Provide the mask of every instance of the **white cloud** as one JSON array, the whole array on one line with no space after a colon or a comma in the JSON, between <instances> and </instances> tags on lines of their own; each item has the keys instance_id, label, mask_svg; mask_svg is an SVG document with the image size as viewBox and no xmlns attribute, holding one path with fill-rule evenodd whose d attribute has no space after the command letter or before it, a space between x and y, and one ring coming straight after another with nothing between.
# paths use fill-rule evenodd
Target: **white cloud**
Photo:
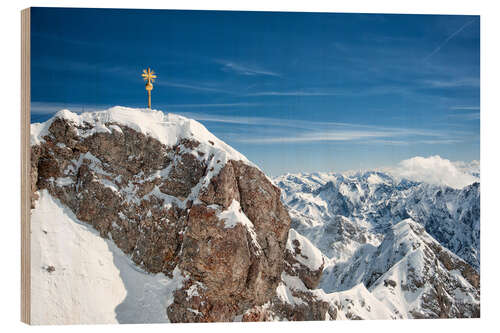
<instances>
[{"instance_id":1,"label":"white cloud","mask_svg":"<svg viewBox=\"0 0 500 333\"><path fill-rule=\"evenodd\" d=\"M480 173L480 162L477 160L473 160L469 162L459 161L453 162L456 167L460 170L466 173L473 175L479 175Z\"/></svg>"},{"instance_id":2,"label":"white cloud","mask_svg":"<svg viewBox=\"0 0 500 333\"><path fill-rule=\"evenodd\" d=\"M339 131L306 133L298 135L265 138L261 137L249 138L239 140L240 142L261 144L284 143L296 143L336 141L351 141L370 138L387 137L389 134L383 131L353 130L347 130Z\"/></svg>"},{"instance_id":3,"label":"white cloud","mask_svg":"<svg viewBox=\"0 0 500 333\"><path fill-rule=\"evenodd\" d=\"M246 94L249 96L329 96L344 95L347 93L343 92L339 92L331 91L332 92L324 91L306 91L299 90L295 91L267 91L257 92Z\"/></svg>"},{"instance_id":4,"label":"white cloud","mask_svg":"<svg viewBox=\"0 0 500 333\"><path fill-rule=\"evenodd\" d=\"M240 102L236 103L216 103L194 104L171 104L167 105L167 110L168 112L168 108L193 108L224 107L245 107L260 106L263 104L257 103L253 103Z\"/></svg>"},{"instance_id":5,"label":"white cloud","mask_svg":"<svg viewBox=\"0 0 500 333\"><path fill-rule=\"evenodd\" d=\"M465 106L457 105L459 106L453 106L449 108L452 110L480 110L480 107L478 106Z\"/></svg>"},{"instance_id":6,"label":"white cloud","mask_svg":"<svg viewBox=\"0 0 500 333\"><path fill-rule=\"evenodd\" d=\"M451 119L472 120L480 120L480 113L478 112L474 112L472 113L451 114L447 116Z\"/></svg>"},{"instance_id":7,"label":"white cloud","mask_svg":"<svg viewBox=\"0 0 500 333\"><path fill-rule=\"evenodd\" d=\"M419 144L455 144L461 141L451 137L451 133L439 130L379 126L353 123L333 122L323 122L293 119L283 119L267 117L237 116L186 112L182 112L181 115L203 122L249 125L256 127L250 132L241 134L233 141L249 144L273 144L345 141L356 142L362 144L402 145ZM276 130L269 132L269 126L274 126ZM455 136L462 133L454 132Z\"/></svg>"},{"instance_id":8,"label":"white cloud","mask_svg":"<svg viewBox=\"0 0 500 333\"><path fill-rule=\"evenodd\" d=\"M192 84L188 84L175 82L165 81L159 81L155 83L155 84L159 86L166 86L176 88L187 89L199 91L214 92L218 93L231 94L234 92L216 87L206 85Z\"/></svg>"},{"instance_id":9,"label":"white cloud","mask_svg":"<svg viewBox=\"0 0 500 333\"><path fill-rule=\"evenodd\" d=\"M467 87L480 87L480 79L475 77L468 77L466 78L453 79L443 80L425 80L421 82L428 87L435 88L444 88Z\"/></svg>"},{"instance_id":10,"label":"white cloud","mask_svg":"<svg viewBox=\"0 0 500 333\"><path fill-rule=\"evenodd\" d=\"M218 62L223 64L224 65L223 70L229 70L241 75L252 76L260 75L280 77L281 75L278 73L268 70L257 67L253 67L233 62L219 61Z\"/></svg>"},{"instance_id":11,"label":"white cloud","mask_svg":"<svg viewBox=\"0 0 500 333\"><path fill-rule=\"evenodd\" d=\"M476 177L475 177L469 173L462 167L464 163L456 162L452 162L437 155L434 156L426 157L417 156L400 162L396 167L388 168L384 170L399 178L405 178L410 180L419 181L432 184L441 185L445 185L459 189L480 180Z\"/></svg>"}]
</instances>

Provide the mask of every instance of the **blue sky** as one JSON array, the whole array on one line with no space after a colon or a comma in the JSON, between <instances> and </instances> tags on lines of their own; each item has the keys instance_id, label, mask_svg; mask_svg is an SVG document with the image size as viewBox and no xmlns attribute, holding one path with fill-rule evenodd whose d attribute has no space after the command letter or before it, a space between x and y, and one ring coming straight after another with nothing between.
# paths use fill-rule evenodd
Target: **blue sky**
<instances>
[{"instance_id":1,"label":"blue sky","mask_svg":"<svg viewBox=\"0 0 500 333\"><path fill-rule=\"evenodd\" d=\"M449 160L479 160L480 64L480 20L478 16L401 15L195 11L65 9L35 8L32 13L32 122L44 121L62 107L76 111L101 109L116 105L144 108L147 98L140 72L149 65L159 74L152 95L153 108L185 115L201 121L208 129L274 176L287 172L339 171L390 166L410 157L438 155Z\"/></svg>"}]
</instances>

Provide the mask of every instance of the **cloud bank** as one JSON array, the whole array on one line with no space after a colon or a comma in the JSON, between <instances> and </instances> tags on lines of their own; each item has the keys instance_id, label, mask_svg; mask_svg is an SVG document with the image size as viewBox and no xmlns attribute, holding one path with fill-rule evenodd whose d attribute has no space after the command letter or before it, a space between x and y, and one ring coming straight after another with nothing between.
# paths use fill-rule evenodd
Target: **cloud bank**
<instances>
[{"instance_id":1,"label":"cloud bank","mask_svg":"<svg viewBox=\"0 0 500 333\"><path fill-rule=\"evenodd\" d=\"M386 171L397 177L417 181L438 185L446 185L455 188L460 189L475 182L479 181L479 179L471 174L467 168L465 168L463 163L452 162L437 155L434 156L426 157L417 156L400 162L397 166L390 168L386 168ZM474 161L478 164L480 162Z\"/></svg>"}]
</instances>

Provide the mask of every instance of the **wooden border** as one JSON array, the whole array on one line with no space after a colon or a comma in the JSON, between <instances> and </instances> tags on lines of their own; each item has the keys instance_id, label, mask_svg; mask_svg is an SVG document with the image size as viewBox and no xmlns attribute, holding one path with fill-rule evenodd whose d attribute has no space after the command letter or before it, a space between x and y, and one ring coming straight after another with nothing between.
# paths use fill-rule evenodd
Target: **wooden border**
<instances>
[{"instance_id":1,"label":"wooden border","mask_svg":"<svg viewBox=\"0 0 500 333\"><path fill-rule=\"evenodd\" d=\"M30 255L31 248L30 243L31 239L30 234L30 214L31 210L30 195L31 191L30 180L30 155L31 151L30 146L30 28L30 7L21 11L21 150L21 249L21 321L30 325L31 319L31 292Z\"/></svg>"}]
</instances>

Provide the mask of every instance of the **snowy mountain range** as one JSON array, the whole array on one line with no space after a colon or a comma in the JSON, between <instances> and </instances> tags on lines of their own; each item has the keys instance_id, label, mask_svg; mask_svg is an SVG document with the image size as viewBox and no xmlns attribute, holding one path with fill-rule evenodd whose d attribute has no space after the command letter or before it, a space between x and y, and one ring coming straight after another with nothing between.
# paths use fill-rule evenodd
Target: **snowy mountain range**
<instances>
[{"instance_id":1,"label":"snowy mountain range","mask_svg":"<svg viewBox=\"0 0 500 333\"><path fill-rule=\"evenodd\" d=\"M458 317L479 317L479 182L459 188L421 182L379 172L284 175L272 180L244 156L212 134L200 123L184 117L152 110L115 107L104 111L76 114L64 109L45 123L31 125L32 241L31 280L32 320L39 324L187 322L294 320L377 319ZM480 176L478 168L463 179L475 179ZM455 166L464 172L469 165Z\"/></svg>"},{"instance_id":2,"label":"snowy mountain range","mask_svg":"<svg viewBox=\"0 0 500 333\"><path fill-rule=\"evenodd\" d=\"M347 292L362 285L390 310L392 318L473 317L479 316L480 216L480 186L477 181L460 189L410 180L379 171L366 172L297 174L288 174L273 179L282 190L282 200L286 205L292 219L292 227L314 244L326 258L322 277L319 287L325 292ZM475 177L479 176L478 164L472 170L461 163L461 168Z\"/></svg>"},{"instance_id":3,"label":"snowy mountain range","mask_svg":"<svg viewBox=\"0 0 500 333\"><path fill-rule=\"evenodd\" d=\"M282 199L288 208L293 220L293 226L300 232L314 240L318 247L328 256L341 256L348 251L349 241L378 244L387 229L399 221L410 218L422 225L428 233L444 246L466 261L478 270L480 265L480 185L477 181L458 190L445 185L435 185L404 179L398 179L387 173L373 171L352 173L348 175L325 173L280 176L275 179L275 183L282 189ZM336 239L330 239L329 234L345 237L346 241L333 244ZM337 246L348 247L341 251ZM335 231L338 227L343 231Z\"/></svg>"}]
</instances>

